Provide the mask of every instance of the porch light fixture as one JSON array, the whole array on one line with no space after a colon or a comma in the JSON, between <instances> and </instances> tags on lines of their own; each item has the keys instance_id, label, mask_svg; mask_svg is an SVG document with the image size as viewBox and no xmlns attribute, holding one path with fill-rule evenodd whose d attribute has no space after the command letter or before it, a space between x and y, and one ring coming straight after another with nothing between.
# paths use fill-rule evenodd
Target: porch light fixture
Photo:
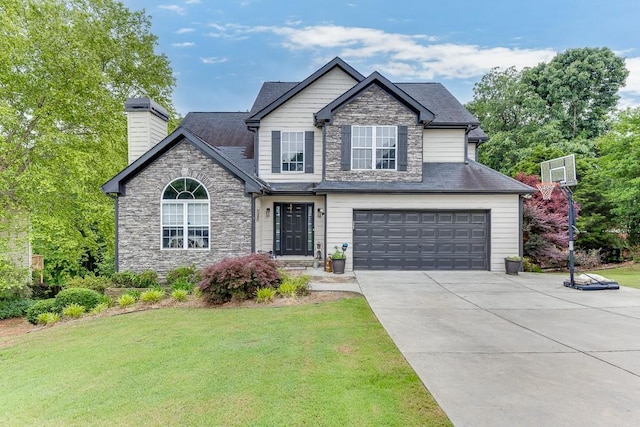
<instances>
[{"instance_id":1,"label":"porch light fixture","mask_svg":"<svg viewBox=\"0 0 640 427\"><path fill-rule=\"evenodd\" d=\"M325 211L322 208L318 208L317 211L317 217L320 218L325 215Z\"/></svg>"},{"instance_id":2,"label":"porch light fixture","mask_svg":"<svg viewBox=\"0 0 640 427\"><path fill-rule=\"evenodd\" d=\"M270 216L271 210L270 208L266 208L266 217L269 218Z\"/></svg>"}]
</instances>

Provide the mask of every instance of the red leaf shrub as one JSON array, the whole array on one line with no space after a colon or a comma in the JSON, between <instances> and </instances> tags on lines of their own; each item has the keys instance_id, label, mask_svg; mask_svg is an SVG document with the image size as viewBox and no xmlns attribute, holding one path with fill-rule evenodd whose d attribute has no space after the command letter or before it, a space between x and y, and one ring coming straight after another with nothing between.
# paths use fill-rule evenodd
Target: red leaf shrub
<instances>
[{"instance_id":1,"label":"red leaf shrub","mask_svg":"<svg viewBox=\"0 0 640 427\"><path fill-rule=\"evenodd\" d=\"M266 287L277 288L281 278L276 266L276 262L267 255L261 254L254 254L246 256L225 259L202 270L202 279L197 286L201 289L204 300L214 304L221 304L235 299L242 300L254 297L257 289Z\"/></svg>"},{"instance_id":2,"label":"red leaf shrub","mask_svg":"<svg viewBox=\"0 0 640 427\"><path fill-rule=\"evenodd\" d=\"M529 257L534 263L543 267L554 266L561 264L567 259L568 249L568 205L566 196L559 189L555 187L550 200L544 200L540 192L534 193L531 198L525 199L524 204L523 233L524 253L525 257ZM526 175L521 173L516 176L517 180L533 187L540 183L540 179L534 175ZM579 207L574 201L575 216L578 217Z\"/></svg>"}]
</instances>

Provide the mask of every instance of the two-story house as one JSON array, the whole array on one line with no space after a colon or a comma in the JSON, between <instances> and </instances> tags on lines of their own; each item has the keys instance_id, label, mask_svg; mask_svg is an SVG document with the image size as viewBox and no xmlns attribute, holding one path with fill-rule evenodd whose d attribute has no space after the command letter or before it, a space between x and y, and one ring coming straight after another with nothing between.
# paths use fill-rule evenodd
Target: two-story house
<instances>
[{"instance_id":1,"label":"two-story house","mask_svg":"<svg viewBox=\"0 0 640 427\"><path fill-rule=\"evenodd\" d=\"M166 110L147 98L127 101L130 165L101 188L116 199L117 264L119 271L153 269L162 274L173 267L193 263L201 267L226 257L260 251L272 252L279 257L325 257L337 247L349 243L347 269L478 270L504 271L503 257L521 253L522 196L535 190L476 162L477 146L487 139L477 120L439 83L393 83L377 72L365 77L338 57L301 82L265 82L249 113L189 113L174 132L166 136Z\"/></svg>"}]
</instances>

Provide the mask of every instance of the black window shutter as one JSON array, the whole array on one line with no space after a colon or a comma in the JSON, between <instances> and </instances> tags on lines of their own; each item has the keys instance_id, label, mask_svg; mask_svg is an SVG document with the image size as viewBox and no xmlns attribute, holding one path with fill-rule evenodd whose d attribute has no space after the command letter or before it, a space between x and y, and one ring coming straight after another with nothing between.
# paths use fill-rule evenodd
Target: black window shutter
<instances>
[{"instance_id":1,"label":"black window shutter","mask_svg":"<svg viewBox=\"0 0 640 427\"><path fill-rule=\"evenodd\" d=\"M281 173L281 135L280 131L272 131L272 139L271 143L272 151L272 173Z\"/></svg>"},{"instance_id":2,"label":"black window shutter","mask_svg":"<svg viewBox=\"0 0 640 427\"><path fill-rule=\"evenodd\" d=\"M407 157L408 135L408 130L407 126L398 126L398 137L397 160L397 171L407 171Z\"/></svg>"},{"instance_id":3,"label":"black window shutter","mask_svg":"<svg viewBox=\"0 0 640 427\"><path fill-rule=\"evenodd\" d=\"M304 157L305 169L305 173L314 173L314 131L305 131L305 152Z\"/></svg>"},{"instance_id":4,"label":"black window shutter","mask_svg":"<svg viewBox=\"0 0 640 427\"><path fill-rule=\"evenodd\" d=\"M351 125L346 125L341 127L341 134L342 138L341 149L341 170L351 170L350 158L351 159Z\"/></svg>"}]
</instances>

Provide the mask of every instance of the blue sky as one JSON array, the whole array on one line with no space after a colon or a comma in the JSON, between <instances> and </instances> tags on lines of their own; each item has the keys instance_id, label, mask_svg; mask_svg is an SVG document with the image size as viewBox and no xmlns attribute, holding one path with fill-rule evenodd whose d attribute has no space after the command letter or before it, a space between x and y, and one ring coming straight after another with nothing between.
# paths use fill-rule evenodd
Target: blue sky
<instances>
[{"instance_id":1,"label":"blue sky","mask_svg":"<svg viewBox=\"0 0 640 427\"><path fill-rule=\"evenodd\" d=\"M249 110L263 81L300 81L334 57L339 56L365 75L377 70L394 82L427 81L441 82L463 103L470 101L474 84L493 67L534 66L569 48L592 47L608 47L625 58L630 75L622 92L621 106L640 105L640 32L638 28L639 0L615 0L607 2L588 0L565 0L525 2L510 0L492 0L485 2L461 0L430 2L415 0L326 0L322 1L228 0L170 0L166 2L149 0L123 0L130 10L144 9L152 18L152 30L159 38L158 51L169 56L177 81L173 99L175 106L182 115L190 111L244 111Z\"/></svg>"}]
</instances>

